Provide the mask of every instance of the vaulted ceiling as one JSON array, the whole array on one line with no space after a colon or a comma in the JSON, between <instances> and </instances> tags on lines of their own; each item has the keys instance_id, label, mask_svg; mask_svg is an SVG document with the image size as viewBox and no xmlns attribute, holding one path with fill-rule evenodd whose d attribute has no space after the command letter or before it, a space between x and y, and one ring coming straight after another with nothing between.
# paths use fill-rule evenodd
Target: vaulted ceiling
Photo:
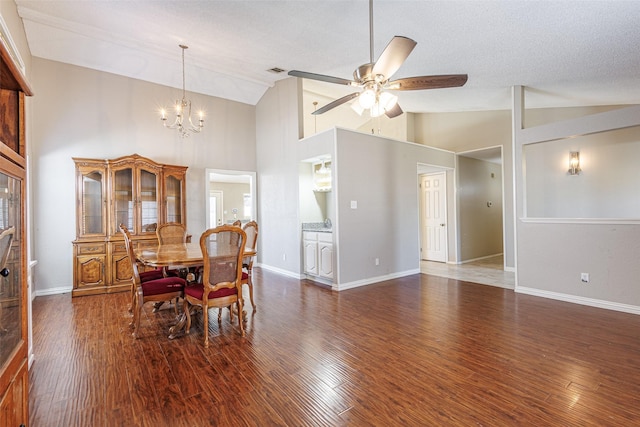
<instances>
[{"instance_id":1,"label":"vaulted ceiling","mask_svg":"<svg viewBox=\"0 0 640 427\"><path fill-rule=\"evenodd\" d=\"M353 71L360 65L369 62L369 6L367 0L331 1L237 0L233 1L123 0L100 1L16 0L33 56L89 68L178 88L182 88L181 43L190 46L185 54L186 90L254 105L277 80L290 78L286 72L293 69L351 79ZM419 43L394 77L466 73L469 77L465 86L457 88L397 92L404 111L415 112L490 110L510 108L510 89L512 85L528 86L527 107L621 104L640 104L640 1L503 0L487 1L373 0L374 60L394 35L403 35ZM353 92L353 88L307 80L305 88L332 98ZM272 68L280 68L285 72L273 73Z\"/></svg>"}]
</instances>

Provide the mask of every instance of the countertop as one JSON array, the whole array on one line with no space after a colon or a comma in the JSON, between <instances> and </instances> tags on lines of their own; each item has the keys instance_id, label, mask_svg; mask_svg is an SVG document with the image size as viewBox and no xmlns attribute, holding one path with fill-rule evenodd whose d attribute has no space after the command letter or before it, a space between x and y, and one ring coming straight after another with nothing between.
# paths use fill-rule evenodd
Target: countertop
<instances>
[{"instance_id":1,"label":"countertop","mask_svg":"<svg viewBox=\"0 0 640 427\"><path fill-rule=\"evenodd\" d=\"M316 223L302 223L302 231L320 232L327 233L332 233L332 227L327 227L324 222L318 222Z\"/></svg>"}]
</instances>

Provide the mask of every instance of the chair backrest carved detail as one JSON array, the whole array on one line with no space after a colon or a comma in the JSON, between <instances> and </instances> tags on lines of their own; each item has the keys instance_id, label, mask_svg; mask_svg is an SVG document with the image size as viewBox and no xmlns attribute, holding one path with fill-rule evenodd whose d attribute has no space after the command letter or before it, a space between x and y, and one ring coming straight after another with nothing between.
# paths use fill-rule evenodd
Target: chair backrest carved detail
<instances>
[{"instance_id":1,"label":"chair backrest carved detail","mask_svg":"<svg viewBox=\"0 0 640 427\"><path fill-rule=\"evenodd\" d=\"M158 239L160 245L167 244L173 244L186 243L187 237L186 227L182 224L173 222L169 223L162 224L157 228L156 232Z\"/></svg>"}]
</instances>

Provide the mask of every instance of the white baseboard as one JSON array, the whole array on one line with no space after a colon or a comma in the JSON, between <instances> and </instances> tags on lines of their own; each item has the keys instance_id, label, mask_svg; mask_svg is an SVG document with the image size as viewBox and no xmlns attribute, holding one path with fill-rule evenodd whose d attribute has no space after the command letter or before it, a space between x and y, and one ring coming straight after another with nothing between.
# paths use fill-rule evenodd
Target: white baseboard
<instances>
[{"instance_id":1,"label":"white baseboard","mask_svg":"<svg viewBox=\"0 0 640 427\"><path fill-rule=\"evenodd\" d=\"M640 307L608 301L589 298L566 294L559 293L532 288L516 286L514 290L515 292L557 300L584 305L611 310L635 314L640 314Z\"/></svg>"},{"instance_id":2,"label":"white baseboard","mask_svg":"<svg viewBox=\"0 0 640 427\"><path fill-rule=\"evenodd\" d=\"M263 269L292 278L297 279L302 279L306 277L306 276L286 270L271 266L263 264L254 264L254 267L258 267Z\"/></svg>"},{"instance_id":3,"label":"white baseboard","mask_svg":"<svg viewBox=\"0 0 640 427\"><path fill-rule=\"evenodd\" d=\"M57 287L55 288L51 288L40 290L36 290L34 294L35 294L36 298L37 296L58 295L56 294L71 293L73 288L74 287Z\"/></svg>"},{"instance_id":4,"label":"white baseboard","mask_svg":"<svg viewBox=\"0 0 640 427\"><path fill-rule=\"evenodd\" d=\"M382 276L378 276L370 278L347 283L333 284L332 289L337 291L341 291L367 285L384 281L417 274L420 274L420 268L416 269L400 272Z\"/></svg>"}]
</instances>

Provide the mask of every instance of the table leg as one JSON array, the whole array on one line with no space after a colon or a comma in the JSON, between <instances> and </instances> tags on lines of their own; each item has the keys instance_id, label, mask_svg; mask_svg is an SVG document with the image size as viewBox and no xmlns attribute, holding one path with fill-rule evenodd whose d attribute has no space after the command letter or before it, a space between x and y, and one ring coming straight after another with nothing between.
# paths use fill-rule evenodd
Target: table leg
<instances>
[{"instance_id":1,"label":"table leg","mask_svg":"<svg viewBox=\"0 0 640 427\"><path fill-rule=\"evenodd\" d=\"M171 340L177 337L182 330L183 332L186 326L186 315L183 311L177 318L177 323L169 329L170 334L168 338Z\"/></svg>"}]
</instances>

